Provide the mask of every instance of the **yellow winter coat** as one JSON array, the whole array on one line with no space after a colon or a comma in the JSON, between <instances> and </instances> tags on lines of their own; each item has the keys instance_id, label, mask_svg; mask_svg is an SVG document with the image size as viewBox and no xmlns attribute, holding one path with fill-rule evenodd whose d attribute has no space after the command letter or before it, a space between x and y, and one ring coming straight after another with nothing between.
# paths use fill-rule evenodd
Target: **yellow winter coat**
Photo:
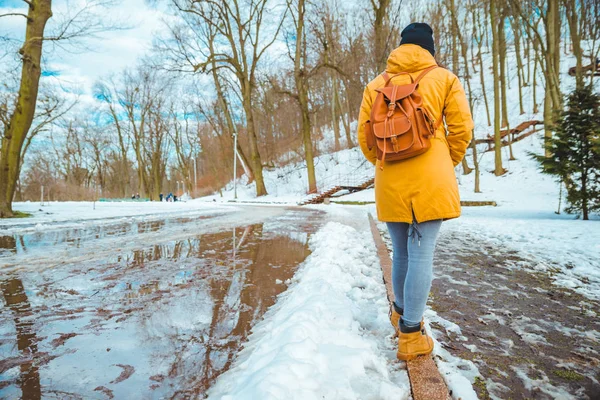
<instances>
[{"instance_id":1,"label":"yellow winter coat","mask_svg":"<svg viewBox=\"0 0 600 400\"><path fill-rule=\"evenodd\" d=\"M411 223L414 215L417 222L458 217L461 213L459 193L454 167L460 163L472 138L473 123L468 102L463 88L456 76L446 69L436 68L428 73L420 82L418 90L428 111L437 121L443 114L447 128L447 134L442 123L437 130L430 149L424 154L404 160L385 162L383 171L379 167L380 161L376 159L376 148L368 149L363 124L370 119L371 108L377 94L376 89L384 86L384 78L380 75L370 82L365 89L361 106L358 124L358 140L362 151L367 159L375 165L375 194L378 219L385 222L400 222ZM395 49L390 55L387 62L387 71L390 75L402 72L409 72L415 79L420 71L437 64L432 55L426 50L415 44L405 44ZM401 75L391 80L394 84L399 85L411 83L408 75Z\"/></svg>"}]
</instances>

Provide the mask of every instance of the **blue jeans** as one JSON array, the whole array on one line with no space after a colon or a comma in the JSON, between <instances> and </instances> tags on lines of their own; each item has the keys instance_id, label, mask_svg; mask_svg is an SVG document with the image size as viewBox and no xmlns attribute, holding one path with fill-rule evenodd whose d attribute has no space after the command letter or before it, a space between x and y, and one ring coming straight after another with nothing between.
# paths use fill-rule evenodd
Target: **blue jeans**
<instances>
[{"instance_id":1,"label":"blue jeans","mask_svg":"<svg viewBox=\"0 0 600 400\"><path fill-rule=\"evenodd\" d=\"M433 258L437 237L443 220L434 220L420 223L413 222L413 224L388 222L387 226L392 240L393 250L392 282L396 305L404 310L402 319L407 326L419 325L423 316L433 277Z\"/></svg>"}]
</instances>

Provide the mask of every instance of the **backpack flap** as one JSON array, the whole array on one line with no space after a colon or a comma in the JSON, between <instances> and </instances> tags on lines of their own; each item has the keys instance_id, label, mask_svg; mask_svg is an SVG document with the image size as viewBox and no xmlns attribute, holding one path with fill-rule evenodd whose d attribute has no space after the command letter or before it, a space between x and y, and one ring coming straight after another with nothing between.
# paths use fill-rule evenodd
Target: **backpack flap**
<instances>
[{"instance_id":1,"label":"backpack flap","mask_svg":"<svg viewBox=\"0 0 600 400\"><path fill-rule=\"evenodd\" d=\"M382 93L387 101L397 101L409 96L416 90L416 83L409 84L400 86L388 86L376 89L376 92Z\"/></svg>"}]
</instances>

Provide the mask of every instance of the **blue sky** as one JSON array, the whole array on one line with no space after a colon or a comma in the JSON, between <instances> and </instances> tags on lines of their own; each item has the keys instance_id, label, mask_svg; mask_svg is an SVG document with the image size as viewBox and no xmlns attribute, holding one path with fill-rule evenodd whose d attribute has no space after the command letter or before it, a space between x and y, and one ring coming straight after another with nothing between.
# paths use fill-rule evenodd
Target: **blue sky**
<instances>
[{"instance_id":1,"label":"blue sky","mask_svg":"<svg viewBox=\"0 0 600 400\"><path fill-rule=\"evenodd\" d=\"M23 4L22 0L0 0L0 7L4 7L8 8L13 7L21 7L22 3Z\"/></svg>"},{"instance_id":2,"label":"blue sky","mask_svg":"<svg viewBox=\"0 0 600 400\"><path fill-rule=\"evenodd\" d=\"M44 53L45 58L43 79L49 79L58 80L62 85L79 87L86 96L90 96L94 82L99 79L112 73L117 73L126 68L135 66L141 56L148 52L152 42L153 33L164 28L161 19L164 15L160 10L152 9L142 0L122 0L118 5L111 8L102 13L106 21L125 21L132 29L102 33L96 38L87 38L82 43L93 51L71 52L62 50L58 48L53 50L47 49ZM25 21L23 17L16 16L0 18L0 36L6 36L16 39L22 39L25 28ZM0 0L0 14L8 12L27 12L26 5L22 0ZM81 0L53 0L53 12L56 17L68 7L73 8ZM49 22L47 28L51 29L53 20L58 20L54 16Z\"/></svg>"}]
</instances>

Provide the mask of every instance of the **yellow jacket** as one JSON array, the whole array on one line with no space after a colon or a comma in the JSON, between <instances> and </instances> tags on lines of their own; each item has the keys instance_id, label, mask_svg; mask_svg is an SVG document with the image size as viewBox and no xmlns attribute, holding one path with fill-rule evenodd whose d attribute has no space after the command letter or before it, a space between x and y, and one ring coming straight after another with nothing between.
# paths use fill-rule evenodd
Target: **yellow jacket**
<instances>
[{"instance_id":1,"label":"yellow jacket","mask_svg":"<svg viewBox=\"0 0 600 400\"><path fill-rule=\"evenodd\" d=\"M435 120L444 116L447 129L447 134L442 123L432 139L432 146L426 153L406 160L385 162L384 170L380 170L375 148L368 150L363 124L370 119L371 108L377 94L376 89L384 86L384 79L380 74L365 87L358 123L358 140L362 151L367 159L375 165L375 194L378 219L385 222L399 222L412 223L414 215L417 222L458 217L461 213L459 193L454 167L460 163L472 138L473 122L468 102L462 85L454 74L444 68L436 68L428 73L421 81L417 90L423 98L423 104ZM408 72L415 78L419 72L435 64L435 59L428 51L415 44L405 44L395 49L388 58L386 71L391 75L401 72ZM408 75L401 75L392 79L393 84L400 85L411 83Z\"/></svg>"}]
</instances>

